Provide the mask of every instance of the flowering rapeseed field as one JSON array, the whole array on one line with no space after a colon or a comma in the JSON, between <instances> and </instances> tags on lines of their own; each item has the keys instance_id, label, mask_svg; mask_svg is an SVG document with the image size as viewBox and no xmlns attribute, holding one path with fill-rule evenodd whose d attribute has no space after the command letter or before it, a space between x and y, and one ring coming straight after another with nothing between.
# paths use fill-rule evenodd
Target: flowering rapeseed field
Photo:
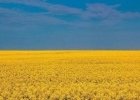
<instances>
[{"instance_id":1,"label":"flowering rapeseed field","mask_svg":"<svg viewBox=\"0 0 140 100\"><path fill-rule=\"evenodd\" d=\"M0 100L140 100L140 51L0 51Z\"/></svg>"}]
</instances>

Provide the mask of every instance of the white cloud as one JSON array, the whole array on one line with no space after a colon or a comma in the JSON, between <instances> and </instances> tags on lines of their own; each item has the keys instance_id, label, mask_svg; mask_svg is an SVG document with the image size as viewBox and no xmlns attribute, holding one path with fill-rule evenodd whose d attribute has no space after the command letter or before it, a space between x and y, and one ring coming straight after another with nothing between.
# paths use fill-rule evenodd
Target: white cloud
<instances>
[{"instance_id":1,"label":"white cloud","mask_svg":"<svg viewBox=\"0 0 140 100\"><path fill-rule=\"evenodd\" d=\"M80 8L71 7L64 5L56 4L52 4L44 1L38 0L0 0L0 3L13 3L22 4L30 6L33 6L45 9L47 11L43 13L38 13L34 14L25 12L17 11L9 9L0 9L0 13L4 13L6 14L1 14L0 18L2 15L9 16L13 15L14 17L5 18L6 21L8 19L16 21L16 19L21 23L26 23L26 22L31 24L32 23L41 24L45 23L52 24L63 24L73 26L85 26L86 28L86 24L88 26L93 25L92 22L97 21L102 24L108 24L112 25L120 22L121 21L125 20L139 18L140 20L140 12L122 12L119 10L117 9L121 6L120 4L112 5L100 4L102 3L88 4L85 10L84 10ZM80 19L76 19L77 21L74 20L70 22L65 19L61 19L57 17L56 16L70 15L72 16L76 16ZM81 23L85 23L85 25L81 25Z\"/></svg>"}]
</instances>

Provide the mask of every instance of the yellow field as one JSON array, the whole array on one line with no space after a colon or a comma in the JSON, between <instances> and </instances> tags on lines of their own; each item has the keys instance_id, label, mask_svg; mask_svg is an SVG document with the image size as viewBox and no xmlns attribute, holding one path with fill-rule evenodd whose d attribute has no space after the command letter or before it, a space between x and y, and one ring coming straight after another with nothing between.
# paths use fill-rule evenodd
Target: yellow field
<instances>
[{"instance_id":1,"label":"yellow field","mask_svg":"<svg viewBox=\"0 0 140 100\"><path fill-rule=\"evenodd\" d=\"M0 100L140 100L140 51L0 51Z\"/></svg>"}]
</instances>

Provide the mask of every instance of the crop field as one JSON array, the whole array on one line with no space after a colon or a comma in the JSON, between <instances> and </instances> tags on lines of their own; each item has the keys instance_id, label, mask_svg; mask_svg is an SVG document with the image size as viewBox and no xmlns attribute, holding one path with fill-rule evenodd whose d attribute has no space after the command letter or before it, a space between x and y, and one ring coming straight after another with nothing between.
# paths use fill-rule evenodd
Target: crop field
<instances>
[{"instance_id":1,"label":"crop field","mask_svg":"<svg viewBox=\"0 0 140 100\"><path fill-rule=\"evenodd\" d=\"M84 51L72 50L70 51L0 51L0 100L140 100L140 51L95 51Z\"/></svg>"}]
</instances>

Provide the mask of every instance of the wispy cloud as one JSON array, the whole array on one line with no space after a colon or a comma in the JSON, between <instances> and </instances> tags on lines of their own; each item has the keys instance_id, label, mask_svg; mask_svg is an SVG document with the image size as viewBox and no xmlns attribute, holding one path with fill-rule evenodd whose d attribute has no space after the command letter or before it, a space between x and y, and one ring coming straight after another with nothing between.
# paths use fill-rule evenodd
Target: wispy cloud
<instances>
[{"instance_id":1,"label":"wispy cloud","mask_svg":"<svg viewBox=\"0 0 140 100\"><path fill-rule=\"evenodd\" d=\"M17 21L21 22L21 21L25 23L28 22L35 22L40 23L38 22L42 23L55 24L59 24L63 23L61 24L66 23L64 21L57 18L48 16L44 14L39 13L41 14L34 14L30 13L32 14L26 13L22 13L15 11L14 11L7 9L0 8L0 11L1 15L0 16L2 21L2 18L6 19L8 20L3 20L5 22L19 22Z\"/></svg>"},{"instance_id":2,"label":"wispy cloud","mask_svg":"<svg viewBox=\"0 0 140 100\"><path fill-rule=\"evenodd\" d=\"M99 4L90 4L87 6L87 10L85 11L89 14L83 14L86 16L84 17L93 18L108 19L112 19L110 20L115 19L127 19L130 18L128 19L135 18L140 18L140 12L122 12L119 10L117 9L122 5L113 5L109 6L111 5Z\"/></svg>"},{"instance_id":3,"label":"wispy cloud","mask_svg":"<svg viewBox=\"0 0 140 100\"><path fill-rule=\"evenodd\" d=\"M37 14L23 13L7 9L4 9L0 8L0 28L1 32L9 32L7 33L14 32L19 32L17 33L28 31L34 31L41 28L42 27L46 27L46 31L49 27L49 26L56 25L63 25L68 24L65 21L51 16L51 17L47 15L43 14Z\"/></svg>"},{"instance_id":4,"label":"wispy cloud","mask_svg":"<svg viewBox=\"0 0 140 100\"><path fill-rule=\"evenodd\" d=\"M53 12L54 13L59 14L57 13L61 14L59 13L64 14L80 14L81 13L81 9L70 7L64 5L54 4L49 3L41 1L42 0L21 0L23 1L15 0L9 0L11 1L7 0L1 0L0 2L3 3L15 3L27 5L39 7L45 9L47 9L45 10L51 13Z\"/></svg>"},{"instance_id":5,"label":"wispy cloud","mask_svg":"<svg viewBox=\"0 0 140 100\"><path fill-rule=\"evenodd\" d=\"M26 5L36 7L38 7L45 10L41 13L35 12L37 13L29 13L25 11L24 12L20 11L20 7L19 10L15 10L2 7L0 7L0 14L1 12L0 18L2 21L3 16L7 16L4 21L9 20L10 22L12 21L21 22L19 23L36 24L58 24L63 24L73 26L81 26L83 27L87 25L87 26L91 27L93 25L92 22L97 21L102 24L108 24L112 25L120 22L124 20L132 19L136 19L136 18L140 19L140 12L129 12L131 11L126 12L122 12L122 11L118 9L121 5L119 4L113 5L109 5L98 3L92 4L88 4L85 9L80 8L70 7L65 5L57 4L53 4L40 0L0 0L0 3L13 3ZM64 15L74 16L78 17L76 21L75 22L74 17L72 21L66 21L68 20L64 18L60 18L57 16L66 16ZM81 23L85 24L85 25L81 25Z\"/></svg>"},{"instance_id":6,"label":"wispy cloud","mask_svg":"<svg viewBox=\"0 0 140 100\"><path fill-rule=\"evenodd\" d=\"M88 4L87 7L86 11L83 13L83 17L87 19L93 19L91 18L95 19L93 18L100 19L109 19L118 18L118 15L119 17L121 13L117 10L114 8L117 8L113 6L109 6L104 4Z\"/></svg>"}]
</instances>

